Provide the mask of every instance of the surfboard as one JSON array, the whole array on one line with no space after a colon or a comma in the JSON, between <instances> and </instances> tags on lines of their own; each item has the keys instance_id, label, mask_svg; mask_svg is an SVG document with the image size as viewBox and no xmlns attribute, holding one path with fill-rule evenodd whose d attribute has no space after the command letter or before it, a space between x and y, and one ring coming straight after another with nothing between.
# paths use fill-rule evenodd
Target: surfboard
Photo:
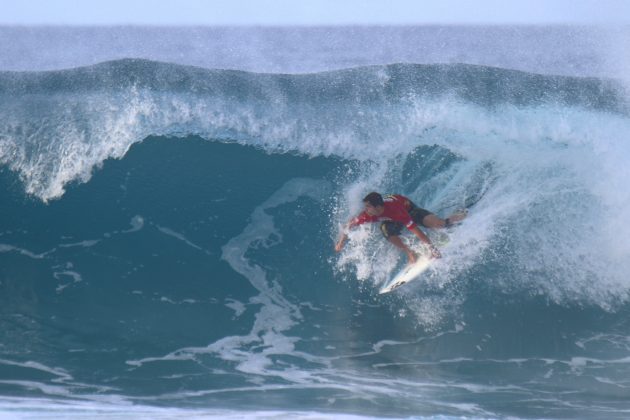
<instances>
[{"instance_id":1,"label":"surfboard","mask_svg":"<svg viewBox=\"0 0 630 420\"><path fill-rule=\"evenodd\" d=\"M405 267L391 280L381 287L378 294L383 294L388 293L413 280L419 276L430 267L433 260L428 256L424 255L420 255L415 263Z\"/></svg>"}]
</instances>

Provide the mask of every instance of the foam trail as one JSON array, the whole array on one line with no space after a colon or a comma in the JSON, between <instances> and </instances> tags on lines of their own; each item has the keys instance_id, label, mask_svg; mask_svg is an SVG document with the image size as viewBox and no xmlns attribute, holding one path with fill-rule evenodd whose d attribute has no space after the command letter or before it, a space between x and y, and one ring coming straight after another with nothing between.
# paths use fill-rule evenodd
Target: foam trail
<instances>
[{"instance_id":1,"label":"foam trail","mask_svg":"<svg viewBox=\"0 0 630 420\"><path fill-rule=\"evenodd\" d=\"M205 347L180 349L164 357L155 357L126 362L131 365L139 366L145 363L163 360L182 360L193 359L196 354L214 353L223 360L237 362L237 370L250 374L279 376L291 381L302 381L309 376L305 371L301 373L292 369L283 370L273 363L269 356L288 354L297 355L312 361L316 359L306 354L294 352L294 343L300 338L287 336L283 334L301 320L302 316L299 306L283 297L281 285L269 278L263 268L249 261L245 255L248 249L259 246L270 247L283 239L274 227L273 218L266 211L304 197L320 201L330 193L330 184L325 181L309 179L294 179L287 182L267 200L255 209L251 217L251 221L241 234L231 239L222 249L222 257L237 272L244 276L260 294L249 299L249 304L263 305L256 315L251 331L245 336L227 336ZM251 347L262 347L263 351L256 351Z\"/></svg>"}]
</instances>

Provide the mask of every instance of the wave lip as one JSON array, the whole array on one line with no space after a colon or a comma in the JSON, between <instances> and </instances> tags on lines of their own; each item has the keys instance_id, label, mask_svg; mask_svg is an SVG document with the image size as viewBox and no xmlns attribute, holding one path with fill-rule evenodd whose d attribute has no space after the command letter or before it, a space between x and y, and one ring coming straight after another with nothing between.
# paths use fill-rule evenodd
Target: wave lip
<instances>
[{"instance_id":1,"label":"wave lip","mask_svg":"<svg viewBox=\"0 0 630 420\"><path fill-rule=\"evenodd\" d=\"M25 94L84 93L96 91L114 91L132 88L163 92L183 92L236 98L244 101L277 99L281 97L299 102L334 101L368 103L377 99L401 100L411 95L437 95L452 94L470 102L485 105L508 103L519 105L531 105L551 103L628 113L629 108L620 83L610 79L544 75L500 68L466 64L399 64L379 65L299 75L254 73L236 70L218 70L138 59L122 59L74 69L38 72L0 72L0 94Z\"/></svg>"},{"instance_id":2,"label":"wave lip","mask_svg":"<svg viewBox=\"0 0 630 420\"><path fill-rule=\"evenodd\" d=\"M442 123L443 114L468 103L491 111L506 107L566 107L628 115L628 104L615 81L539 75L494 68L466 65L424 65L394 64L303 75L260 74L226 70L210 70L128 58L77 69L46 72L0 72L0 162L20 174L27 192L45 201L63 196L67 182L86 182L105 159L123 157L130 146L152 135L186 136L191 135L255 145L271 151L295 151L312 155L336 155L348 158L373 158L369 149L379 148L383 138L409 143L409 138ZM423 113L420 124L409 121L419 109Z\"/></svg>"}]
</instances>

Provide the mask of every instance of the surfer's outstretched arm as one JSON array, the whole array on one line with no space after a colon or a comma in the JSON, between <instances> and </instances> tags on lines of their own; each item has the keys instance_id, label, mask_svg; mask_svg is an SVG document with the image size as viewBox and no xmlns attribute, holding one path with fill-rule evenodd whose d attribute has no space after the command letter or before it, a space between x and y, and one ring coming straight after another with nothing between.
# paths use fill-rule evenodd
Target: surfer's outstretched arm
<instances>
[{"instance_id":1,"label":"surfer's outstretched arm","mask_svg":"<svg viewBox=\"0 0 630 420\"><path fill-rule=\"evenodd\" d=\"M335 246L335 250L336 252L340 252L343 248L347 239L347 235L344 233L343 232L341 236L339 239L336 243Z\"/></svg>"},{"instance_id":2,"label":"surfer's outstretched arm","mask_svg":"<svg viewBox=\"0 0 630 420\"><path fill-rule=\"evenodd\" d=\"M340 252L343 248L348 237L347 232L349 228L349 225L345 225L342 229L340 236L338 240L335 245L335 250L336 252Z\"/></svg>"}]
</instances>

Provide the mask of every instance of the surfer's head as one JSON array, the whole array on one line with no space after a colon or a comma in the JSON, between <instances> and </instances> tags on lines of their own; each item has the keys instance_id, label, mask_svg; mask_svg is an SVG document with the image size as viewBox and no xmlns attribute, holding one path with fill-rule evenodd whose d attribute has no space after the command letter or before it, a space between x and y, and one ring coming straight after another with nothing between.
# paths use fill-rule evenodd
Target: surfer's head
<instances>
[{"instance_id":1,"label":"surfer's head","mask_svg":"<svg viewBox=\"0 0 630 420\"><path fill-rule=\"evenodd\" d=\"M384 203L382 195L376 192L372 192L363 198L363 202L365 206L365 210L369 215L373 216L377 216L381 214L384 210Z\"/></svg>"}]
</instances>

